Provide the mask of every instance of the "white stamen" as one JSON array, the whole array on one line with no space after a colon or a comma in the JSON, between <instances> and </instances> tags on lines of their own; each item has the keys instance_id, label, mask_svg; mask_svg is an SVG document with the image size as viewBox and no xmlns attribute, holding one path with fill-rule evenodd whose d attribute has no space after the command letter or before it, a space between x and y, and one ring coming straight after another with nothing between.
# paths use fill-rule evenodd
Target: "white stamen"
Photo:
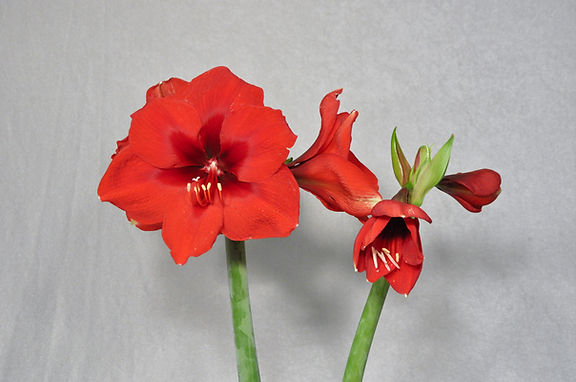
<instances>
[{"instance_id":1,"label":"white stamen","mask_svg":"<svg viewBox=\"0 0 576 382\"><path fill-rule=\"evenodd\" d=\"M209 181L207 184L206 190L207 188L207 191L209 191L211 187L211 183Z\"/></svg>"},{"instance_id":2,"label":"white stamen","mask_svg":"<svg viewBox=\"0 0 576 382\"><path fill-rule=\"evenodd\" d=\"M398 264L388 252L386 255L394 265L395 267L399 269L400 268Z\"/></svg>"},{"instance_id":3,"label":"white stamen","mask_svg":"<svg viewBox=\"0 0 576 382\"><path fill-rule=\"evenodd\" d=\"M397 253L395 254L396 260L398 263L399 261L399 253Z\"/></svg>"},{"instance_id":4,"label":"white stamen","mask_svg":"<svg viewBox=\"0 0 576 382\"><path fill-rule=\"evenodd\" d=\"M389 267L387 262L386 259L382 253L377 251L378 257L383 261L385 266L388 271L390 271L390 267Z\"/></svg>"},{"instance_id":5,"label":"white stamen","mask_svg":"<svg viewBox=\"0 0 576 382\"><path fill-rule=\"evenodd\" d=\"M376 251L374 247L371 247L372 253L373 262L376 269L378 269L377 256L377 249Z\"/></svg>"},{"instance_id":6,"label":"white stamen","mask_svg":"<svg viewBox=\"0 0 576 382\"><path fill-rule=\"evenodd\" d=\"M391 252L386 248L382 248L382 250L385 254L389 255Z\"/></svg>"},{"instance_id":7,"label":"white stamen","mask_svg":"<svg viewBox=\"0 0 576 382\"><path fill-rule=\"evenodd\" d=\"M187 192L189 192L191 191L191 183L187 183L187 188L186 186Z\"/></svg>"},{"instance_id":8,"label":"white stamen","mask_svg":"<svg viewBox=\"0 0 576 382\"><path fill-rule=\"evenodd\" d=\"M207 190L205 185L203 183L201 186L202 190L206 193Z\"/></svg>"},{"instance_id":9,"label":"white stamen","mask_svg":"<svg viewBox=\"0 0 576 382\"><path fill-rule=\"evenodd\" d=\"M386 259L382 253L381 252L377 252L379 258L385 263L386 263Z\"/></svg>"}]
</instances>

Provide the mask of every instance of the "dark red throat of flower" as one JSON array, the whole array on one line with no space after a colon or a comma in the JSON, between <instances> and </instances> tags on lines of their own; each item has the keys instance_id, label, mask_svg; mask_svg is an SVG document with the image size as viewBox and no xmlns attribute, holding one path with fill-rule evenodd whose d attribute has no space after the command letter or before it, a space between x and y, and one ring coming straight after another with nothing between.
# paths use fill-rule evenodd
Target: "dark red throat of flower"
<instances>
[{"instance_id":1,"label":"dark red throat of flower","mask_svg":"<svg viewBox=\"0 0 576 382\"><path fill-rule=\"evenodd\" d=\"M216 159L210 159L206 165L201 170L206 174L193 178L191 182L187 183L187 191L190 195L191 200L202 207L213 204L217 197L221 200L222 196L222 185L220 182L219 177L222 173L218 166L218 163Z\"/></svg>"}]
</instances>

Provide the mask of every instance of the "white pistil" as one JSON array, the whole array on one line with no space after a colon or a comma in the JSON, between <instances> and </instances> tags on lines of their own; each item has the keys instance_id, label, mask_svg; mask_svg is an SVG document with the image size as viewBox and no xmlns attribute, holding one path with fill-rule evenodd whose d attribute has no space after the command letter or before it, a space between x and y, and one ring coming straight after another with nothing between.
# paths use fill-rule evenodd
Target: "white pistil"
<instances>
[{"instance_id":1,"label":"white pistil","mask_svg":"<svg viewBox=\"0 0 576 382\"><path fill-rule=\"evenodd\" d=\"M373 262L376 269L378 269L377 254L378 253L377 250L376 251L374 247L371 247L372 253Z\"/></svg>"}]
</instances>

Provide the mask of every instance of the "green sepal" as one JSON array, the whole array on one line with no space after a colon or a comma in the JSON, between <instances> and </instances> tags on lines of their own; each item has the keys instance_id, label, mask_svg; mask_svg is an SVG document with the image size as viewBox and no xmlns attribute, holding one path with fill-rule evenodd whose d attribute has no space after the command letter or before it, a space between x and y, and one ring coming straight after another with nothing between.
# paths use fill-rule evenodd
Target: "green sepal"
<instances>
[{"instance_id":1,"label":"green sepal","mask_svg":"<svg viewBox=\"0 0 576 382\"><path fill-rule=\"evenodd\" d=\"M283 164L288 165L292 162L293 162L293 157L290 157L283 162L285 163Z\"/></svg>"},{"instance_id":2,"label":"green sepal","mask_svg":"<svg viewBox=\"0 0 576 382\"><path fill-rule=\"evenodd\" d=\"M419 206L423 203L424 198L427 192L437 185L443 177L446 171L450 158L454 136L452 135L449 139L435 155L432 159L424 162L421 157L419 167L414 175L414 187L410 196L410 203ZM428 157L429 155L429 148L428 150Z\"/></svg>"},{"instance_id":3,"label":"green sepal","mask_svg":"<svg viewBox=\"0 0 576 382\"><path fill-rule=\"evenodd\" d=\"M391 149L392 163L395 176L401 187L402 187L408 182L410 173L411 173L411 168L409 163L405 157L398 140L396 134L396 127L395 127L392 135L391 144Z\"/></svg>"}]
</instances>

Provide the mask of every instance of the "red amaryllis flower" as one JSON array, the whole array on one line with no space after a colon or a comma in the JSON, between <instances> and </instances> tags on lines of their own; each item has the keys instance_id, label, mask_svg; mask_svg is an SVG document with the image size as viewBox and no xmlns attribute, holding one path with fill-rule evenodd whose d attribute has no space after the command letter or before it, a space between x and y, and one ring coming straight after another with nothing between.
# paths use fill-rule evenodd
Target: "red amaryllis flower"
<instances>
[{"instance_id":1,"label":"red amaryllis flower","mask_svg":"<svg viewBox=\"0 0 576 382\"><path fill-rule=\"evenodd\" d=\"M430 218L420 207L394 200L382 200L372 210L372 217L367 220L359 232L355 241L353 255L355 269L359 272L366 271L366 277L368 281L373 282L384 276L393 289L402 294L408 294L416 283L422 268L422 263L424 259L419 232L419 218L431 223Z\"/></svg>"},{"instance_id":2,"label":"red amaryllis flower","mask_svg":"<svg viewBox=\"0 0 576 382\"><path fill-rule=\"evenodd\" d=\"M350 113L338 113L340 102L337 97L343 90L339 89L327 94L320 103L321 127L319 135L311 147L302 155L289 165L301 188L314 194L328 209L336 211L344 211L350 214L361 218L369 215L372 208L382 198L378 192L378 182L376 177L367 167L362 164L350 150L352 126L358 115L357 110Z\"/></svg>"},{"instance_id":3,"label":"red amaryllis flower","mask_svg":"<svg viewBox=\"0 0 576 382\"><path fill-rule=\"evenodd\" d=\"M286 236L297 226L299 209L299 191L297 183L287 166L283 164L296 138L286 123L281 111L263 106L263 90L245 82L224 67L217 67L188 82L178 79L172 79L148 89L146 105L133 114L128 139L120 141L112 161L101 181L98 191L101 200L110 202L126 211L127 217L143 230L162 229L162 234L176 263L184 264L190 256L198 256L210 249L220 232L232 240L240 240Z\"/></svg>"},{"instance_id":4,"label":"red amaryllis flower","mask_svg":"<svg viewBox=\"0 0 576 382\"><path fill-rule=\"evenodd\" d=\"M501 192L501 176L496 172L489 169L482 169L475 171L444 176L440 182L436 187L452 196L465 208L471 212L480 212L483 206L487 205L493 202Z\"/></svg>"}]
</instances>

